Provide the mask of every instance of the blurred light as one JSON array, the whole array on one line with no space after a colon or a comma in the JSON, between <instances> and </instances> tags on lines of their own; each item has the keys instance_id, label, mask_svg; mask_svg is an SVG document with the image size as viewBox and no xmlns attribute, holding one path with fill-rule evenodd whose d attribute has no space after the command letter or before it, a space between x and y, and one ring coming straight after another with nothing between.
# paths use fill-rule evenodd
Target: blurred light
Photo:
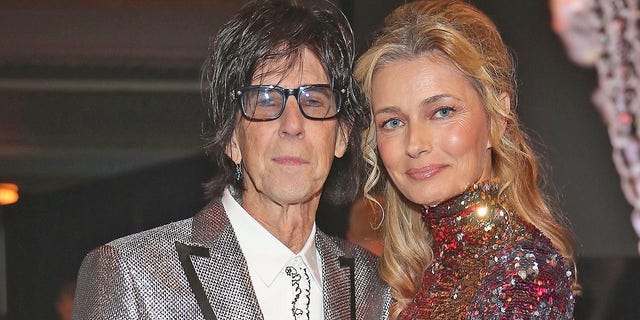
<instances>
[{"instance_id":1,"label":"blurred light","mask_svg":"<svg viewBox=\"0 0 640 320\"><path fill-rule=\"evenodd\" d=\"M18 186L14 184L8 183L0 183L0 205L7 205L12 204L18 201L19 197L18 192Z\"/></svg>"},{"instance_id":2,"label":"blurred light","mask_svg":"<svg viewBox=\"0 0 640 320\"><path fill-rule=\"evenodd\" d=\"M488 208L484 206L482 206L477 209L477 213L479 217L483 217L487 215L488 211Z\"/></svg>"}]
</instances>

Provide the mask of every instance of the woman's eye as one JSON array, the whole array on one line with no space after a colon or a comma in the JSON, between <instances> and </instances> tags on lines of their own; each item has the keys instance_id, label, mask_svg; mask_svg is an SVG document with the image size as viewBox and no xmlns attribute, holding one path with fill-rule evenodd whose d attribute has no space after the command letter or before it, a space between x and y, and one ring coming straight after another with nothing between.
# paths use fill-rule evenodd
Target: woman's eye
<instances>
[{"instance_id":1,"label":"woman's eye","mask_svg":"<svg viewBox=\"0 0 640 320\"><path fill-rule=\"evenodd\" d=\"M393 118L394 119L390 119L383 122L382 123L380 127L384 129L394 129L399 127L402 126L403 122L401 120Z\"/></svg>"},{"instance_id":2,"label":"woman's eye","mask_svg":"<svg viewBox=\"0 0 640 320\"><path fill-rule=\"evenodd\" d=\"M451 116L451 114L455 111L454 108L450 107L443 107L439 109L434 113L434 118L445 118Z\"/></svg>"}]
</instances>

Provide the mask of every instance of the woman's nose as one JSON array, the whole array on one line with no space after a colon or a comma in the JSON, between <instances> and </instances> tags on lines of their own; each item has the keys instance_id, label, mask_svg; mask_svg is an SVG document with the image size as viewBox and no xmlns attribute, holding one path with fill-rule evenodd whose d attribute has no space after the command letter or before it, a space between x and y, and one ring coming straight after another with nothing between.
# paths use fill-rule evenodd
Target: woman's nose
<instances>
[{"instance_id":1,"label":"woman's nose","mask_svg":"<svg viewBox=\"0 0 640 320\"><path fill-rule=\"evenodd\" d=\"M428 153L431 148L431 135L428 129L423 126L414 124L409 126L407 133L407 142L406 153L409 157L414 158L418 158L424 153Z\"/></svg>"}]
</instances>

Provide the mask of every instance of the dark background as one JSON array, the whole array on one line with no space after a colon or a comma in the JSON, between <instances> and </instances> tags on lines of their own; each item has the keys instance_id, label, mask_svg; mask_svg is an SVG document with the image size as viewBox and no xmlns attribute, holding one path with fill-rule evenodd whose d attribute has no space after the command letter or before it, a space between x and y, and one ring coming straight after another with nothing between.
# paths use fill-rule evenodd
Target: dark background
<instances>
[{"instance_id":1,"label":"dark background","mask_svg":"<svg viewBox=\"0 0 640 320\"><path fill-rule=\"evenodd\" d=\"M19 203L0 208L5 235L6 283L6 305L9 319L55 319L53 304L60 286L74 277L83 256L92 248L119 237L192 216L205 204L201 184L214 174L199 145L198 135L201 105L197 86L199 67L206 51L207 39L242 1L174 1L164 5L68 1L56 6L34 2L0 4L0 39L7 39L0 52L0 181L16 181L23 187ZM568 60L556 35L551 31L547 1L486 0L473 2L494 20L517 59L519 86L518 112L545 163L549 180L546 189L571 222L579 245L579 278L585 294L577 300L576 319L640 319L640 265L636 238L629 221L631 208L624 200L613 164L607 134L590 97L597 84L595 71L578 68ZM367 47L371 33L386 14L402 1L356 1L339 2L353 24L360 52ZM341 236L346 228L346 208L334 208L322 203L318 216L320 229Z\"/></svg>"}]
</instances>

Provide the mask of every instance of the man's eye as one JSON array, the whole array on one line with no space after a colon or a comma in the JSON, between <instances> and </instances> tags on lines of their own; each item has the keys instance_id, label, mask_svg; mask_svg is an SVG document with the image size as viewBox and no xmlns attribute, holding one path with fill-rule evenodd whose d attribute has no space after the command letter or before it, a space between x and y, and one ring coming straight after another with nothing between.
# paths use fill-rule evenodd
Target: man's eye
<instances>
[{"instance_id":1,"label":"man's eye","mask_svg":"<svg viewBox=\"0 0 640 320\"><path fill-rule=\"evenodd\" d=\"M318 100L317 100L308 99L304 100L304 106L307 107L320 107L324 106L323 102Z\"/></svg>"},{"instance_id":2,"label":"man's eye","mask_svg":"<svg viewBox=\"0 0 640 320\"><path fill-rule=\"evenodd\" d=\"M258 99L257 101L257 105L263 107L269 107L274 105L275 103L273 99L265 98L263 99Z\"/></svg>"}]
</instances>

